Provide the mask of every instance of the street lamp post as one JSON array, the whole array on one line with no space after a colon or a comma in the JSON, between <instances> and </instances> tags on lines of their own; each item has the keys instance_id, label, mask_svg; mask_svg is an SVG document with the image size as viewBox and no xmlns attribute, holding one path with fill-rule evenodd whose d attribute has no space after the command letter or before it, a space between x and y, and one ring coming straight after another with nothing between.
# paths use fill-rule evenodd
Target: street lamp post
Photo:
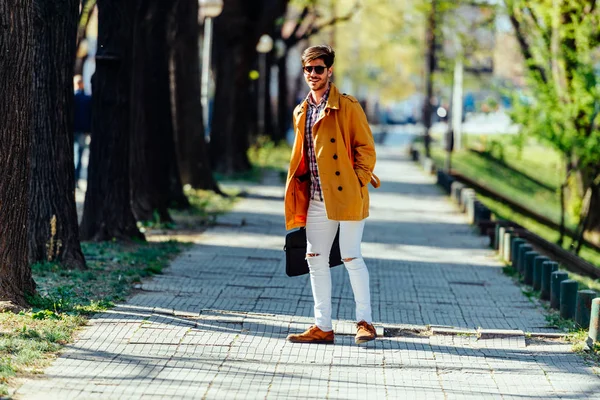
<instances>
[{"instance_id":1,"label":"street lamp post","mask_svg":"<svg viewBox=\"0 0 600 400\"><path fill-rule=\"evenodd\" d=\"M221 14L223 7L223 0L199 0L199 16L203 21L204 29L204 33L202 51L202 63L201 86L201 102L203 110L203 121L206 135L210 135L209 116L209 103L208 98L209 92L210 60L212 37L212 19Z\"/></svg>"},{"instance_id":2,"label":"street lamp post","mask_svg":"<svg viewBox=\"0 0 600 400\"><path fill-rule=\"evenodd\" d=\"M268 34L263 34L260 38L255 50L260 53L259 60L259 80L260 78L258 94L259 99L258 110L258 129L261 134L265 134L265 111L266 91L269 86L269 82L266 81L267 71L266 58L266 54L270 52L273 48L273 40Z\"/></svg>"}]
</instances>

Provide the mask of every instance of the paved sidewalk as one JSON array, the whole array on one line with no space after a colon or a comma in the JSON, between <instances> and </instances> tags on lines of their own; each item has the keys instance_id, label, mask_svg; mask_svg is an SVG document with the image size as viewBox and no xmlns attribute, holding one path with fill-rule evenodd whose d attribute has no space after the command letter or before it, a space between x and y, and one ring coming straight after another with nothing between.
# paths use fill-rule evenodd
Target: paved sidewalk
<instances>
[{"instance_id":1,"label":"paved sidewalk","mask_svg":"<svg viewBox=\"0 0 600 400\"><path fill-rule=\"evenodd\" d=\"M542 311L521 294L519 289L502 271L485 238L478 236L428 176L395 149L379 149L377 171L383 187L372 191L371 215L364 231L363 254L370 269L374 317L380 333L390 334L360 347L352 342L354 305L349 280L343 266L333 268L336 345L300 345L285 342L286 334L304 329L312 322L312 298L308 277L287 278L284 273L282 185L253 187L251 196L240 203L233 212L219 219L219 224L202 235L199 243L176 259L165 273L143 283L139 294L109 312L96 316L80 336L39 379L30 380L18 390L17 397L24 399L350 399L514 399L600 399L600 379L581 357L570 352L570 344L530 339L523 335L482 339L467 335L423 335L409 331L410 326L438 325L468 328L521 330L525 332L549 332Z\"/></svg>"}]
</instances>

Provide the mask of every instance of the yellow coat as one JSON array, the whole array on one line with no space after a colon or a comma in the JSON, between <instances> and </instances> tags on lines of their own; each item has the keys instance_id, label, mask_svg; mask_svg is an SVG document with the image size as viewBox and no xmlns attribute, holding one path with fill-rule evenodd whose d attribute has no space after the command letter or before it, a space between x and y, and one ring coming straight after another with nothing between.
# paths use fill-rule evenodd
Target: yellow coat
<instances>
[{"instance_id":1,"label":"yellow coat","mask_svg":"<svg viewBox=\"0 0 600 400\"><path fill-rule=\"evenodd\" d=\"M365 113L355 97L340 93L335 85L331 84L327 105L314 124L313 133L318 168L327 215L330 220L345 221L359 221L369 216L369 195L367 186L370 181L374 187L379 187L379 180L373 173L376 160L374 141ZM307 106L306 100L293 111L293 124L295 132L295 141L293 146L285 193L285 207L286 229L290 229L305 226L309 200L309 191L310 179L297 179L306 176L309 170L304 142Z\"/></svg>"}]
</instances>

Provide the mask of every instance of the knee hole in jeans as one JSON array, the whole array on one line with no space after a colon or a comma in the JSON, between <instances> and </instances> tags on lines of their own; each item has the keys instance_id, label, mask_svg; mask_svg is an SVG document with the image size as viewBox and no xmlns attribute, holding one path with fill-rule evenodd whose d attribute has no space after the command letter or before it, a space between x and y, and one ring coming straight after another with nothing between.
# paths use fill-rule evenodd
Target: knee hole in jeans
<instances>
[{"instance_id":1,"label":"knee hole in jeans","mask_svg":"<svg viewBox=\"0 0 600 400\"><path fill-rule=\"evenodd\" d=\"M350 270L359 270L365 267L362 257L353 257L351 258L343 258L342 261L343 261L346 268Z\"/></svg>"}]
</instances>

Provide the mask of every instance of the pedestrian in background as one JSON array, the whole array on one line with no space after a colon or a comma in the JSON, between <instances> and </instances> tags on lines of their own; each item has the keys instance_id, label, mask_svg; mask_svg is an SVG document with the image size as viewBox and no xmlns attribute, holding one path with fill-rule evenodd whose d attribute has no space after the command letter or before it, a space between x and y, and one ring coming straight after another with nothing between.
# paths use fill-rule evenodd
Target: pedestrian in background
<instances>
[{"instance_id":1,"label":"pedestrian in background","mask_svg":"<svg viewBox=\"0 0 600 400\"><path fill-rule=\"evenodd\" d=\"M309 47L302 53L302 63L305 80L311 90L302 103L295 108L293 115L295 138L286 185L285 205L286 229L291 229L305 226L307 239L306 259L309 265L310 278L314 301L315 324L303 333L289 335L287 339L292 342L307 343L334 343L334 334L332 325L331 280L329 265L329 255L338 227L341 256L349 275L356 305L357 332L355 338L357 344L376 339L376 332L372 322L369 280L369 273L361 253L361 244L365 220L369 213L369 196L367 185L371 182L374 187L379 187L379 179L373 174L376 158L374 140L365 113L356 98L340 92L331 81L335 52L327 45Z\"/></svg>"},{"instance_id":2,"label":"pedestrian in background","mask_svg":"<svg viewBox=\"0 0 600 400\"><path fill-rule=\"evenodd\" d=\"M79 180L81 179L82 163L83 154L88 144L91 131L91 96L85 93L83 80L80 74L74 77L75 94L74 115L74 144L76 153L75 164L75 183L78 188L79 186Z\"/></svg>"}]
</instances>

